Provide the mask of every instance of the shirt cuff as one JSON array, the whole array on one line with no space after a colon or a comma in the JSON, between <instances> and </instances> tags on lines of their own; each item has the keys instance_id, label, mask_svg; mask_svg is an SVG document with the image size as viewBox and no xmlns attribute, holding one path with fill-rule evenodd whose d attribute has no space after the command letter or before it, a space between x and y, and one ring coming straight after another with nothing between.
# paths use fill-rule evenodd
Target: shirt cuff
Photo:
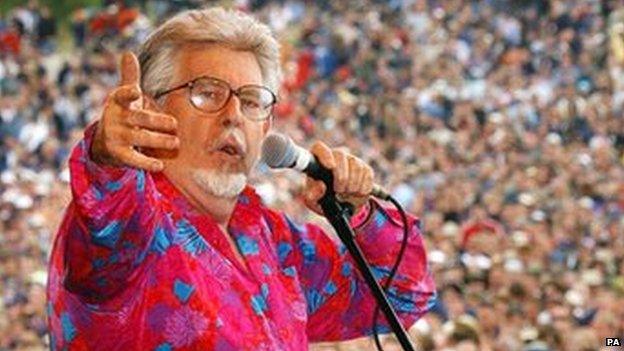
<instances>
[{"instance_id":1,"label":"shirt cuff","mask_svg":"<svg viewBox=\"0 0 624 351\"><path fill-rule=\"evenodd\" d=\"M368 225L372 218L375 211L379 206L376 201L371 198L367 203L358 210L358 212L351 217L350 222L351 227L355 230L359 230L363 228Z\"/></svg>"},{"instance_id":2,"label":"shirt cuff","mask_svg":"<svg viewBox=\"0 0 624 351\"><path fill-rule=\"evenodd\" d=\"M83 193L89 190L91 186L95 186L99 190L105 189L106 185L112 182L121 181L125 175L130 174L127 167L120 167L103 164L96 161L91 157L91 148L95 132L97 128L97 122L90 125L85 129L83 139L75 147L69 161L72 188L78 199L85 195Z\"/></svg>"}]
</instances>

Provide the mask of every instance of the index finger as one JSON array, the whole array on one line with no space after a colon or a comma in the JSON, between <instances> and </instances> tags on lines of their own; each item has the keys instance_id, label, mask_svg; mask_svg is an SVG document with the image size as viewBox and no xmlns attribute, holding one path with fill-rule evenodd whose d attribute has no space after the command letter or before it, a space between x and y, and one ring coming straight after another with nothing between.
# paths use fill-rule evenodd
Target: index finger
<instances>
[{"instance_id":1,"label":"index finger","mask_svg":"<svg viewBox=\"0 0 624 351\"><path fill-rule=\"evenodd\" d=\"M137 58L131 51L127 51L122 54L120 62L120 85L138 85L140 82L140 66Z\"/></svg>"},{"instance_id":2,"label":"index finger","mask_svg":"<svg viewBox=\"0 0 624 351\"><path fill-rule=\"evenodd\" d=\"M320 141L316 141L312 146L310 150L312 154L316 157L323 166L329 169L332 169L336 167L336 162L334 158L332 150L324 143Z\"/></svg>"}]
</instances>

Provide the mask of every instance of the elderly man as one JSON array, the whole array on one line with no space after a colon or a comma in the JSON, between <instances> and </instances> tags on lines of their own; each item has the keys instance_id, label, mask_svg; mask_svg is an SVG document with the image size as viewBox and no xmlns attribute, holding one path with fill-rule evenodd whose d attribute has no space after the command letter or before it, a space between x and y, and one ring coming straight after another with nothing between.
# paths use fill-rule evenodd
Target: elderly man
<instances>
[{"instance_id":1,"label":"elderly man","mask_svg":"<svg viewBox=\"0 0 624 351\"><path fill-rule=\"evenodd\" d=\"M159 27L140 48L138 58L125 52L120 64L121 82L106 101L101 119L89 127L70 158L72 200L57 236L51 258L48 291L51 344L54 349L125 350L306 350L309 342L348 339L371 334L375 302L344 248L315 225L297 226L284 214L266 208L246 181L259 157L261 143L271 126L271 113L280 81L279 46L268 27L243 14L216 8L182 12ZM380 277L384 277L396 259L402 235L396 213L367 198L373 183L373 171L359 159L316 142L312 150L321 163L333 171L335 191L354 205L357 211L352 220L361 247ZM433 282L427 268L425 249L414 218L410 216L410 238L404 261L389 295L406 327L427 311L435 294ZM308 180L305 191L308 208L319 212L317 201L325 191L324 183Z\"/></svg>"}]
</instances>

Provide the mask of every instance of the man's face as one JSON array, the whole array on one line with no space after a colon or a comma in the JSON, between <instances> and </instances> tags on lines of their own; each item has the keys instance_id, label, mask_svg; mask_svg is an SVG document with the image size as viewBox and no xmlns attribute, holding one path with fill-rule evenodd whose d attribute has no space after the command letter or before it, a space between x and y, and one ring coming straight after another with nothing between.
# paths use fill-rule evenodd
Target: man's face
<instances>
[{"instance_id":1,"label":"man's face","mask_svg":"<svg viewBox=\"0 0 624 351\"><path fill-rule=\"evenodd\" d=\"M168 161L168 166L177 168L178 172L189 173L195 178L199 172L201 177L222 179L226 183L234 178L246 177L251 171L258 158L262 141L269 127L269 121L252 121L241 114L240 101L236 96L232 96L225 107L219 111L211 113L200 111L192 105L189 99L189 88L184 88L166 95L162 104L164 111L176 117L178 121L178 136L180 140L180 146L176 156ZM263 85L261 71L255 56L250 52L233 50L217 44L213 45L188 45L179 52L177 72L171 87L185 83L201 76L210 76L226 82L235 90L241 86L250 84ZM232 144L236 144L236 152L232 153Z\"/></svg>"}]
</instances>

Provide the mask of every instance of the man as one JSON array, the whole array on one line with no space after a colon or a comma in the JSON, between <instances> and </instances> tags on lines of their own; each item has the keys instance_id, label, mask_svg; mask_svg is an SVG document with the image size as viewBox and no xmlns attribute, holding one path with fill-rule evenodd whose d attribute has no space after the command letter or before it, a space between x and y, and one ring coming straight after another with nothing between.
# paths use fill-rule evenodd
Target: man
<instances>
[{"instance_id":1,"label":"man","mask_svg":"<svg viewBox=\"0 0 624 351\"><path fill-rule=\"evenodd\" d=\"M72 199L57 237L51 258L48 297L52 347L59 349L119 350L306 350L309 342L348 339L371 334L375 301L344 249L315 225L297 226L285 215L265 207L246 179L259 157L261 143L270 128L271 114L280 80L279 47L268 27L243 14L216 8L182 12L159 27L139 49L139 62L133 54L125 53L120 61L121 84L108 97L101 120L89 127L70 158ZM335 191L358 209L353 219L359 244L380 277L386 276L396 258L402 236L397 214L367 199L373 183L373 171L359 159L317 141L312 150L323 165L333 170ZM410 217L410 242L403 262L389 295L403 322L407 327L427 311L435 295L433 282L428 270L422 239L414 218ZM305 191L307 207L319 213L318 201L325 189L323 183L308 180Z\"/></svg>"}]
</instances>

